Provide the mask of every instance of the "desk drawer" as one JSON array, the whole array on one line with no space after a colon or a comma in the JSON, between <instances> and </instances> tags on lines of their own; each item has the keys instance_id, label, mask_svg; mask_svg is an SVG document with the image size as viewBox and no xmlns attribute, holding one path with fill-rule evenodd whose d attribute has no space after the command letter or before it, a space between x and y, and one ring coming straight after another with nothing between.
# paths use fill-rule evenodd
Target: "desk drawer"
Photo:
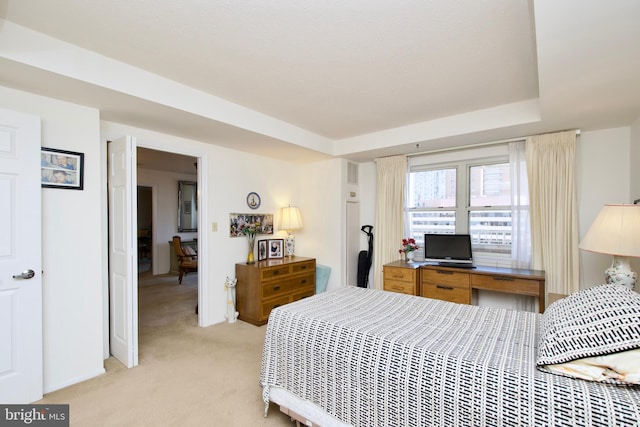
<instances>
[{"instance_id":1,"label":"desk drawer","mask_svg":"<svg viewBox=\"0 0 640 427\"><path fill-rule=\"evenodd\" d=\"M468 290L470 281L469 280L469 273L442 269L423 269L422 274L422 282L424 283L428 282L431 283L449 285L456 287L463 287Z\"/></svg>"},{"instance_id":2,"label":"desk drawer","mask_svg":"<svg viewBox=\"0 0 640 427\"><path fill-rule=\"evenodd\" d=\"M415 276L416 270L407 268L384 267L384 279L385 283L388 281L401 282L405 282L413 284L415 283Z\"/></svg>"},{"instance_id":3,"label":"desk drawer","mask_svg":"<svg viewBox=\"0 0 640 427\"><path fill-rule=\"evenodd\" d=\"M416 283L412 282L406 282L395 280L391 280L385 277L384 284L384 290L412 295L417 295Z\"/></svg>"},{"instance_id":4,"label":"desk drawer","mask_svg":"<svg viewBox=\"0 0 640 427\"><path fill-rule=\"evenodd\" d=\"M464 286L457 286L449 284L441 284L423 282L421 288L421 296L424 297L458 303L465 304L471 304L471 293L468 285Z\"/></svg>"},{"instance_id":5,"label":"desk drawer","mask_svg":"<svg viewBox=\"0 0 640 427\"><path fill-rule=\"evenodd\" d=\"M503 292L515 293L527 295L538 296L539 294L540 285L539 281L514 277L496 276L491 275L471 274L471 284L472 288Z\"/></svg>"}]
</instances>

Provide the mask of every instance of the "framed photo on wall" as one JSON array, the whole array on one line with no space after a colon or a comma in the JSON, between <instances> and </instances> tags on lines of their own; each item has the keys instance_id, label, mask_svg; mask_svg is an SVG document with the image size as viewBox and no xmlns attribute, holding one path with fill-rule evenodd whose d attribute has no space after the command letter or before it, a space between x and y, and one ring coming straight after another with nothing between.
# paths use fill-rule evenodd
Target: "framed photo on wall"
<instances>
[{"instance_id":1,"label":"framed photo on wall","mask_svg":"<svg viewBox=\"0 0 640 427\"><path fill-rule=\"evenodd\" d=\"M262 261L267 259L268 255L268 239L258 240L258 261Z\"/></svg>"},{"instance_id":2,"label":"framed photo on wall","mask_svg":"<svg viewBox=\"0 0 640 427\"><path fill-rule=\"evenodd\" d=\"M83 190L84 158L84 154L81 153L41 147L41 186L44 188L59 188L66 189Z\"/></svg>"},{"instance_id":3,"label":"framed photo on wall","mask_svg":"<svg viewBox=\"0 0 640 427\"><path fill-rule=\"evenodd\" d=\"M268 258L271 259L283 258L283 249L284 239L268 239Z\"/></svg>"}]
</instances>

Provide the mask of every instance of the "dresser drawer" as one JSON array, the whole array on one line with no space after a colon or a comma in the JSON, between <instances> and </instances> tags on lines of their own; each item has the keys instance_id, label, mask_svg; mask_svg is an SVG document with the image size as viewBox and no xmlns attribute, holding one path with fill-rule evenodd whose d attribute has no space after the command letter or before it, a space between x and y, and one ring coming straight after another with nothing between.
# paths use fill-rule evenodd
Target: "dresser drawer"
<instances>
[{"instance_id":1,"label":"dresser drawer","mask_svg":"<svg viewBox=\"0 0 640 427\"><path fill-rule=\"evenodd\" d=\"M298 277L294 277L294 278L290 280L290 290L295 291L302 287L310 287L315 289L315 274L314 273L310 274L306 274Z\"/></svg>"},{"instance_id":2,"label":"dresser drawer","mask_svg":"<svg viewBox=\"0 0 640 427\"><path fill-rule=\"evenodd\" d=\"M388 281L401 282L405 282L413 284L415 283L416 271L415 269L404 268L384 267L384 279L385 283Z\"/></svg>"},{"instance_id":3,"label":"dresser drawer","mask_svg":"<svg viewBox=\"0 0 640 427\"><path fill-rule=\"evenodd\" d=\"M421 296L424 297L458 303L465 304L471 304L471 293L468 286L456 286L449 284L440 284L423 282L421 288Z\"/></svg>"},{"instance_id":4,"label":"dresser drawer","mask_svg":"<svg viewBox=\"0 0 640 427\"><path fill-rule=\"evenodd\" d=\"M448 285L463 288L468 291L470 282L469 273L442 269L423 269L422 274L422 283L429 282L435 284Z\"/></svg>"},{"instance_id":5,"label":"dresser drawer","mask_svg":"<svg viewBox=\"0 0 640 427\"><path fill-rule=\"evenodd\" d=\"M315 273L315 261L308 261L306 262L302 262L293 264L291 267L292 273L294 274L302 272L310 272Z\"/></svg>"},{"instance_id":6,"label":"dresser drawer","mask_svg":"<svg viewBox=\"0 0 640 427\"><path fill-rule=\"evenodd\" d=\"M291 280L281 280L277 281L273 280L268 282L267 282L262 285L262 298L269 298L283 294L287 294L291 289Z\"/></svg>"},{"instance_id":7,"label":"dresser drawer","mask_svg":"<svg viewBox=\"0 0 640 427\"><path fill-rule=\"evenodd\" d=\"M417 287L415 282L406 282L387 279L385 276L384 285L384 290L389 291L407 294L410 295L417 295Z\"/></svg>"},{"instance_id":8,"label":"dresser drawer","mask_svg":"<svg viewBox=\"0 0 640 427\"><path fill-rule=\"evenodd\" d=\"M514 277L474 274L471 277L472 288L477 289L483 289L501 292L505 292L522 294L526 294L534 296L538 296L540 291L540 282L537 280L526 279Z\"/></svg>"},{"instance_id":9,"label":"dresser drawer","mask_svg":"<svg viewBox=\"0 0 640 427\"><path fill-rule=\"evenodd\" d=\"M263 302L262 307L262 313L261 320L266 321L272 309L284 305L288 304L291 300L291 295L287 293L287 294L276 298L267 300Z\"/></svg>"},{"instance_id":10,"label":"dresser drawer","mask_svg":"<svg viewBox=\"0 0 640 427\"><path fill-rule=\"evenodd\" d=\"M315 295L315 286L313 287L309 287L296 289L291 295L291 302L294 302L304 298L310 297L314 295Z\"/></svg>"},{"instance_id":11,"label":"dresser drawer","mask_svg":"<svg viewBox=\"0 0 640 427\"><path fill-rule=\"evenodd\" d=\"M290 272L290 265L282 265L282 266L263 268L260 273L262 280L268 280L272 279L287 276Z\"/></svg>"}]
</instances>

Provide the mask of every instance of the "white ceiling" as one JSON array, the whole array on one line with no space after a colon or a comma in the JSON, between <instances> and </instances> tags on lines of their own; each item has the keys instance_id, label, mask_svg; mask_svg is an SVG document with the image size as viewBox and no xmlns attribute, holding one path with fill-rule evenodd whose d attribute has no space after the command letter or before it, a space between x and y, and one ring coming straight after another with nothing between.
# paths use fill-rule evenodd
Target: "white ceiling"
<instances>
[{"instance_id":1,"label":"white ceiling","mask_svg":"<svg viewBox=\"0 0 640 427\"><path fill-rule=\"evenodd\" d=\"M101 109L102 119L289 160L306 161L337 155L361 162L379 156L442 148L573 128L586 130L629 125L640 116L640 2L633 0L565 0L561 1L509 0L327 0L323 1L265 0L55 0L0 0L0 53L0 84ZM100 64L88 69L73 63L74 56L58 55L43 37L41 50L16 46L26 39L13 36L23 27L102 55L91 60L116 67L107 59L127 64L129 72L100 75Z\"/></svg>"}]
</instances>

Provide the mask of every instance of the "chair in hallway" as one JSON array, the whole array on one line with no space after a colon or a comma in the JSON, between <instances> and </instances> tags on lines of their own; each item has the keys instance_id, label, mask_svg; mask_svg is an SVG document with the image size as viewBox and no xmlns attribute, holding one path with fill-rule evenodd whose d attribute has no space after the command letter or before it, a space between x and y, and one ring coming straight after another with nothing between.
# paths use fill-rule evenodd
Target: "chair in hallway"
<instances>
[{"instance_id":1,"label":"chair in hallway","mask_svg":"<svg viewBox=\"0 0 640 427\"><path fill-rule=\"evenodd\" d=\"M183 247L180 236L173 236L173 245L178 259L179 275L179 284L181 284L183 277L190 272L197 272L198 268L198 264L197 255L190 247Z\"/></svg>"}]
</instances>

